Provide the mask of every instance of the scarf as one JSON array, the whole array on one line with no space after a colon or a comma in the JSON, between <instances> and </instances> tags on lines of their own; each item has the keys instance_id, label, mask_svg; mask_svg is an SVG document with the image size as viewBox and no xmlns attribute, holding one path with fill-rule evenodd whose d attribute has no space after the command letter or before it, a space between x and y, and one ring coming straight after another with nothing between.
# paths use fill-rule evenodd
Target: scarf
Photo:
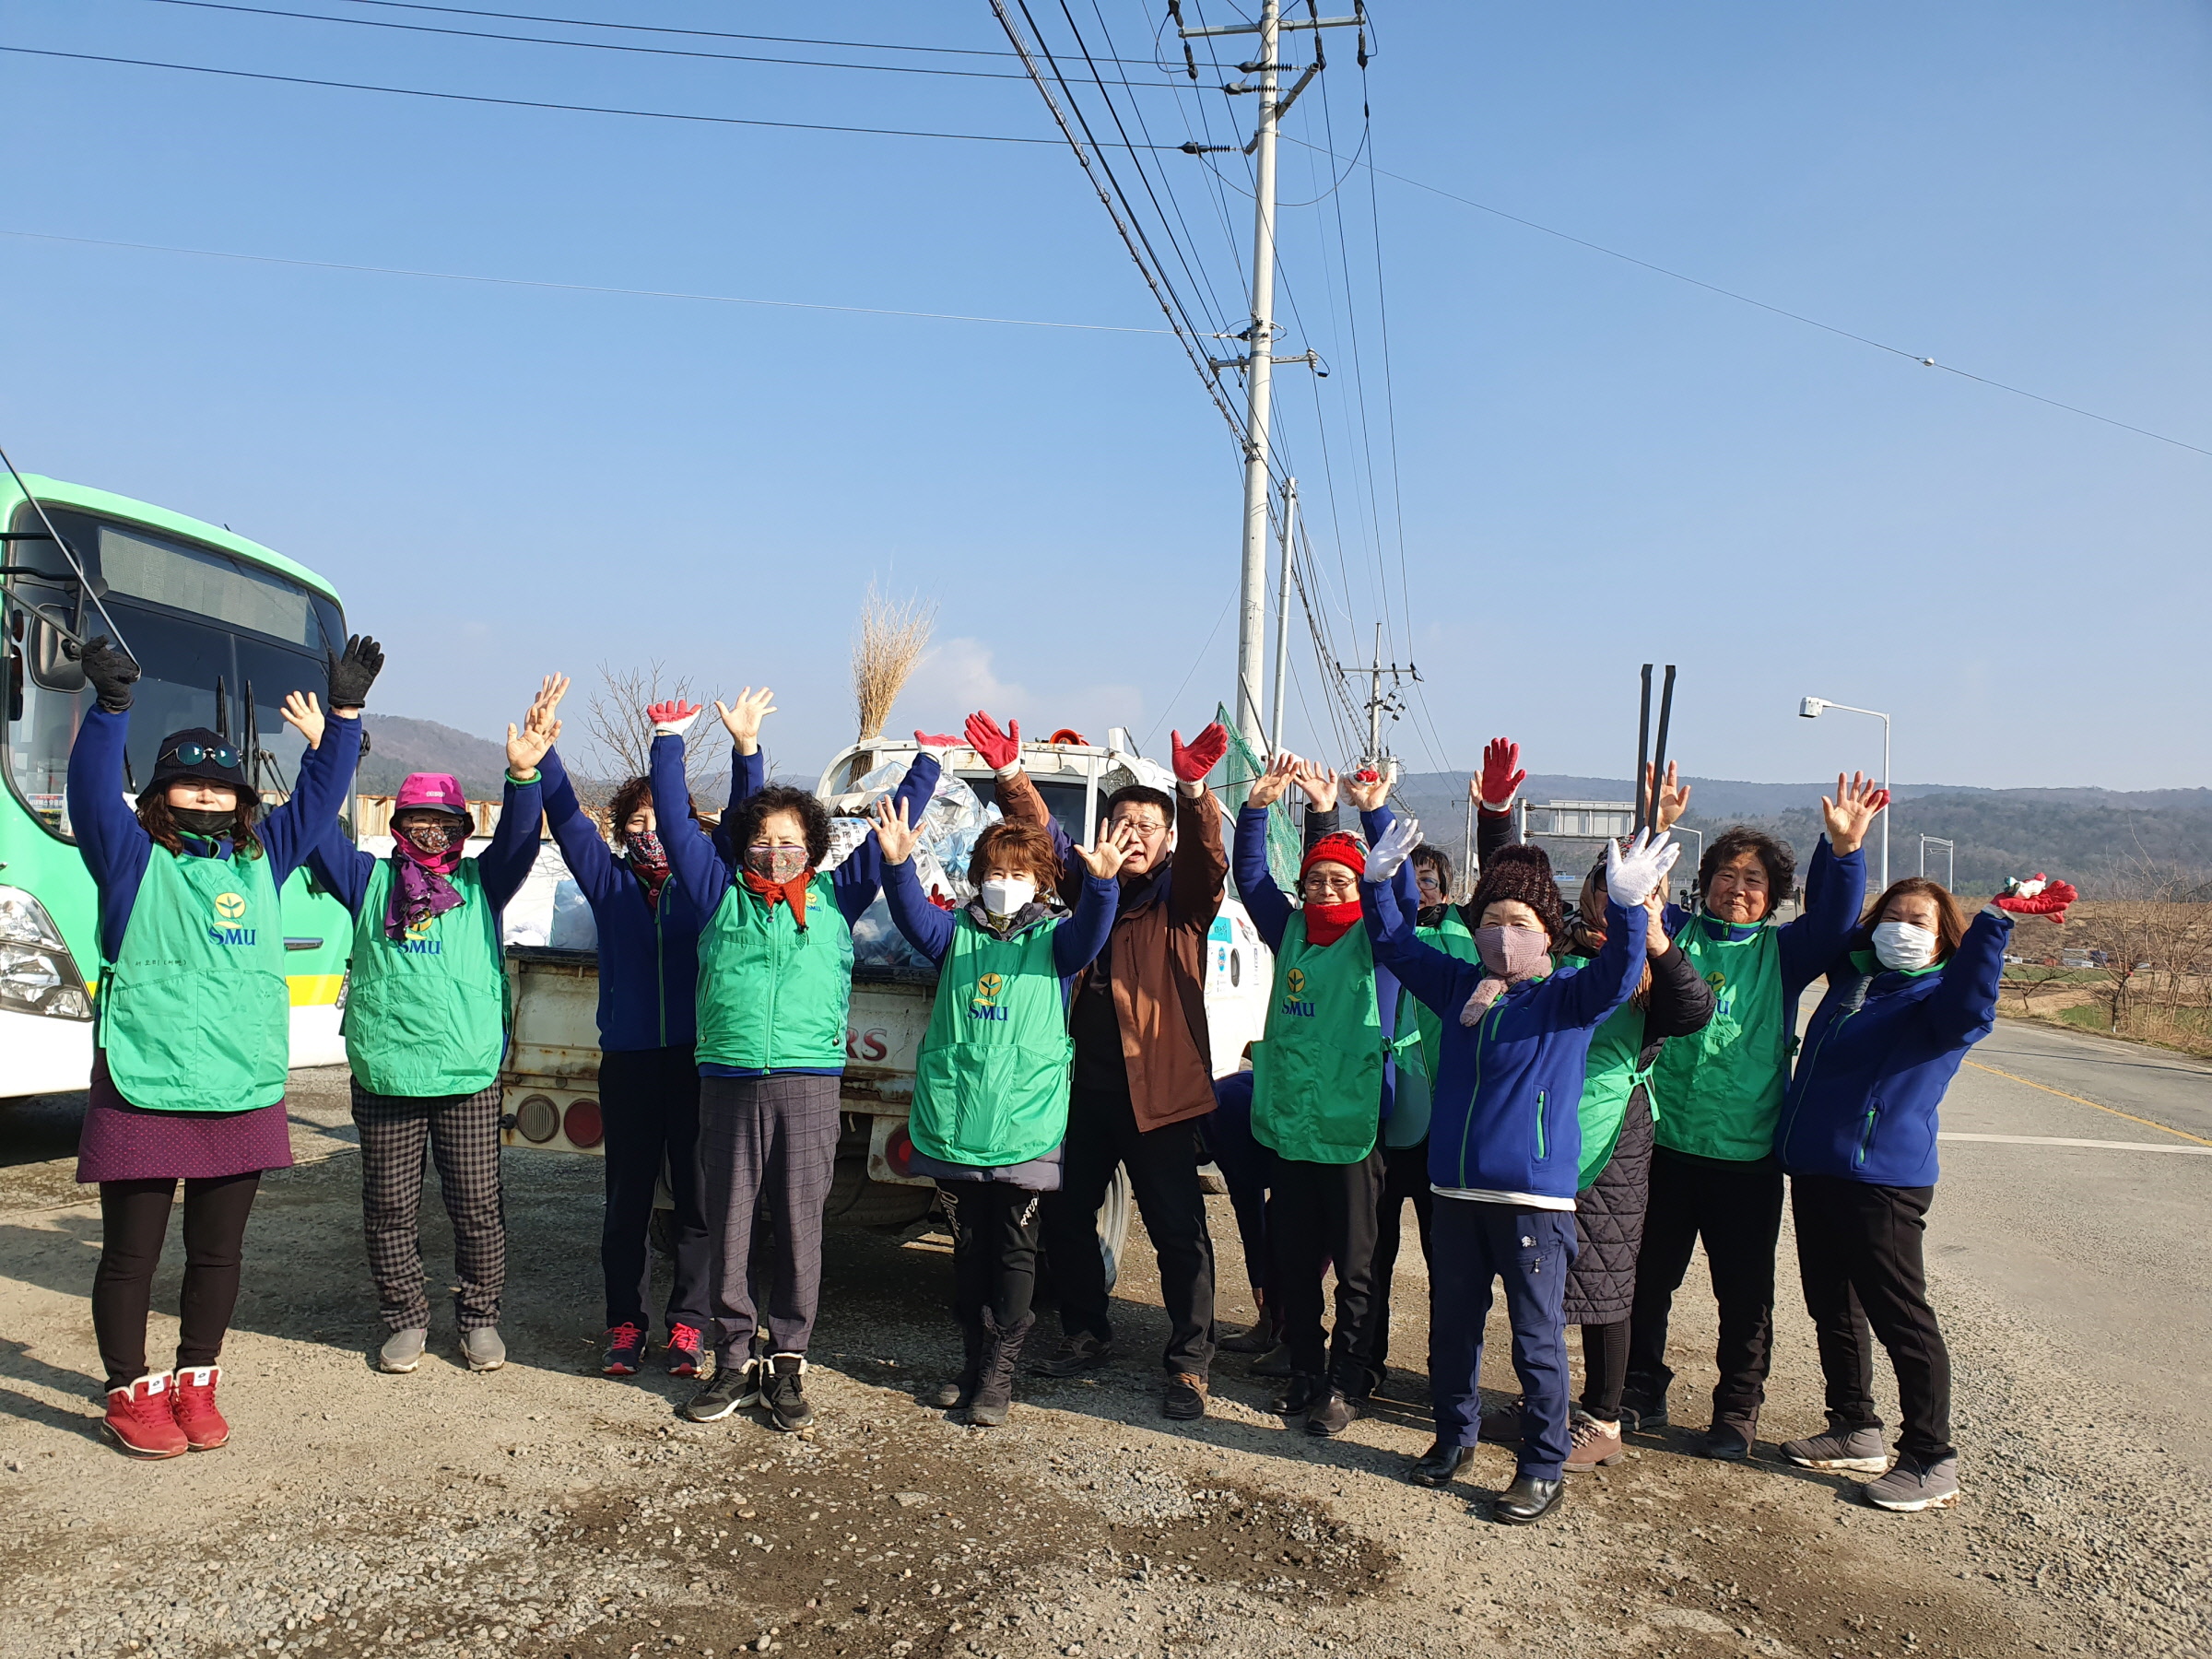
<instances>
[{"instance_id":1,"label":"scarf","mask_svg":"<svg viewBox=\"0 0 2212 1659\"><path fill-rule=\"evenodd\" d=\"M404 833L395 833L393 858L395 877L392 885L384 924L388 939L404 939L409 929L424 926L438 916L462 905L465 900L448 878L463 861L466 832L452 833L443 848L435 853L425 852Z\"/></svg>"},{"instance_id":2,"label":"scarf","mask_svg":"<svg viewBox=\"0 0 2212 1659\"><path fill-rule=\"evenodd\" d=\"M1553 970L1547 935L1533 929L1485 926L1475 929L1475 940L1485 973L1460 1013L1460 1024L1470 1028L1477 1025L1488 1009L1511 986L1546 976Z\"/></svg>"},{"instance_id":3,"label":"scarf","mask_svg":"<svg viewBox=\"0 0 2212 1659\"><path fill-rule=\"evenodd\" d=\"M664 846L655 832L641 831L628 838L627 860L632 873L643 887L649 909L657 907L657 900L670 873L669 862Z\"/></svg>"},{"instance_id":4,"label":"scarf","mask_svg":"<svg viewBox=\"0 0 2212 1659\"><path fill-rule=\"evenodd\" d=\"M789 881L779 883L748 868L742 872L744 886L771 910L779 902L787 902L794 911L794 923L800 931L805 931L806 924L806 915L810 884L815 873L810 869L803 870Z\"/></svg>"},{"instance_id":5,"label":"scarf","mask_svg":"<svg viewBox=\"0 0 2212 1659\"><path fill-rule=\"evenodd\" d=\"M1305 903L1302 910L1306 935L1309 943L1317 947L1326 947L1333 944L1361 919L1361 903L1358 900L1334 904Z\"/></svg>"}]
</instances>

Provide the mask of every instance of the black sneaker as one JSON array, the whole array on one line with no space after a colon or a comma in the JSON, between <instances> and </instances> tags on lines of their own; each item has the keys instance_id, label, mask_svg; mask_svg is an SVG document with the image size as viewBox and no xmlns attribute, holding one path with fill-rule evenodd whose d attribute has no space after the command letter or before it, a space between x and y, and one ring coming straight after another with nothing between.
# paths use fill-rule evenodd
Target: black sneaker
<instances>
[{"instance_id":1,"label":"black sneaker","mask_svg":"<svg viewBox=\"0 0 2212 1659\"><path fill-rule=\"evenodd\" d=\"M802 1379L806 1365L804 1356L789 1353L773 1355L770 1362L771 1370L763 1381L761 1402L771 1414L774 1425L783 1431L796 1431L811 1426L814 1415L805 1396Z\"/></svg>"},{"instance_id":2,"label":"black sneaker","mask_svg":"<svg viewBox=\"0 0 2212 1659\"><path fill-rule=\"evenodd\" d=\"M1670 1426L1665 1392L1648 1395L1630 1387L1624 1390L1619 1407L1623 1432L1655 1432Z\"/></svg>"},{"instance_id":3,"label":"black sneaker","mask_svg":"<svg viewBox=\"0 0 2212 1659\"><path fill-rule=\"evenodd\" d=\"M1318 1437L1333 1437L1344 1431L1358 1416L1355 1406L1343 1392L1328 1388L1308 1409L1304 1424L1305 1433Z\"/></svg>"},{"instance_id":4,"label":"black sneaker","mask_svg":"<svg viewBox=\"0 0 2212 1659\"><path fill-rule=\"evenodd\" d=\"M710 1422L724 1419L740 1407L759 1404L761 1391L754 1360L719 1367L709 1381L681 1408L683 1416L695 1422Z\"/></svg>"},{"instance_id":5,"label":"black sneaker","mask_svg":"<svg viewBox=\"0 0 2212 1659\"><path fill-rule=\"evenodd\" d=\"M1112 1359L1112 1345L1087 1332L1079 1332L1064 1337L1053 1351L1030 1362L1029 1369L1033 1374L1056 1378L1065 1378L1105 1366Z\"/></svg>"}]
</instances>

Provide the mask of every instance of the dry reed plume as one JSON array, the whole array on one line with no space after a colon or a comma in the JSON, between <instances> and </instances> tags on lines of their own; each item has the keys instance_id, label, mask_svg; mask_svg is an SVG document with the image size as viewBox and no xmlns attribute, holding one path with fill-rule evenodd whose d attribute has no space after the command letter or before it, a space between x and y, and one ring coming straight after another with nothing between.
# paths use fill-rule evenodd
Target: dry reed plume
<instances>
[{"instance_id":1,"label":"dry reed plume","mask_svg":"<svg viewBox=\"0 0 2212 1659\"><path fill-rule=\"evenodd\" d=\"M883 595L872 582L865 596L853 656L853 677L860 738L863 742L881 735L899 694L928 644L933 630L935 606L914 599L894 601Z\"/></svg>"}]
</instances>

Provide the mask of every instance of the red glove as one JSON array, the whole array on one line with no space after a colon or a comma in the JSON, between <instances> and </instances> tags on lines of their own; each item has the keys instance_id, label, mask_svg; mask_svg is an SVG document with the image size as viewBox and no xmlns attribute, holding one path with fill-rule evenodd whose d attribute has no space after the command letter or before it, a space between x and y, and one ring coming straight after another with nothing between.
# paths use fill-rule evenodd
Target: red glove
<instances>
[{"instance_id":1,"label":"red glove","mask_svg":"<svg viewBox=\"0 0 2212 1659\"><path fill-rule=\"evenodd\" d=\"M1204 728L1186 747L1178 732L1171 731L1171 760L1173 772L1179 781L1186 782L1201 782L1227 753L1229 740L1227 731L1218 721Z\"/></svg>"},{"instance_id":2,"label":"red glove","mask_svg":"<svg viewBox=\"0 0 2212 1659\"><path fill-rule=\"evenodd\" d=\"M2078 900L2077 888L2063 880L2051 880L2040 872L2028 882L2013 882L2006 892L1999 895L1994 901L1999 908L2015 914L2044 916L2057 924L2064 924L2068 907ZM2030 894L2018 889L2041 883L2040 889Z\"/></svg>"},{"instance_id":3,"label":"red glove","mask_svg":"<svg viewBox=\"0 0 2212 1659\"><path fill-rule=\"evenodd\" d=\"M1520 745L1507 738L1500 737L1491 740L1485 749L1479 787L1480 804L1484 810L1501 813L1509 806L1527 774L1520 766Z\"/></svg>"},{"instance_id":4,"label":"red glove","mask_svg":"<svg viewBox=\"0 0 2212 1659\"><path fill-rule=\"evenodd\" d=\"M913 734L916 743L924 748L947 748L957 747L961 740L959 736L949 734L930 735L917 728Z\"/></svg>"},{"instance_id":5,"label":"red glove","mask_svg":"<svg viewBox=\"0 0 2212 1659\"><path fill-rule=\"evenodd\" d=\"M1019 721L1011 719L1004 732L987 712L979 711L969 717L965 724L965 735L969 746L995 771L1018 764L1020 757Z\"/></svg>"},{"instance_id":6,"label":"red glove","mask_svg":"<svg viewBox=\"0 0 2212 1659\"><path fill-rule=\"evenodd\" d=\"M651 703L646 710L648 719L653 722L656 735L683 735L704 705L676 700Z\"/></svg>"}]
</instances>

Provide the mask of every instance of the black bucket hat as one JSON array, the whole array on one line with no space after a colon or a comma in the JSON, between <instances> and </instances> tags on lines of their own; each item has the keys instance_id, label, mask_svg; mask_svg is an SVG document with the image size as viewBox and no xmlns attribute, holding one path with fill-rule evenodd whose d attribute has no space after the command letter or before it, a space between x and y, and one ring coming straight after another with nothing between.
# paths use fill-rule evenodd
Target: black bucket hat
<instances>
[{"instance_id":1,"label":"black bucket hat","mask_svg":"<svg viewBox=\"0 0 2212 1659\"><path fill-rule=\"evenodd\" d=\"M165 736L158 752L153 775L139 793L142 801L175 782L194 780L228 785L237 791L241 803L247 800L250 793L239 747L209 728L186 728Z\"/></svg>"}]
</instances>

